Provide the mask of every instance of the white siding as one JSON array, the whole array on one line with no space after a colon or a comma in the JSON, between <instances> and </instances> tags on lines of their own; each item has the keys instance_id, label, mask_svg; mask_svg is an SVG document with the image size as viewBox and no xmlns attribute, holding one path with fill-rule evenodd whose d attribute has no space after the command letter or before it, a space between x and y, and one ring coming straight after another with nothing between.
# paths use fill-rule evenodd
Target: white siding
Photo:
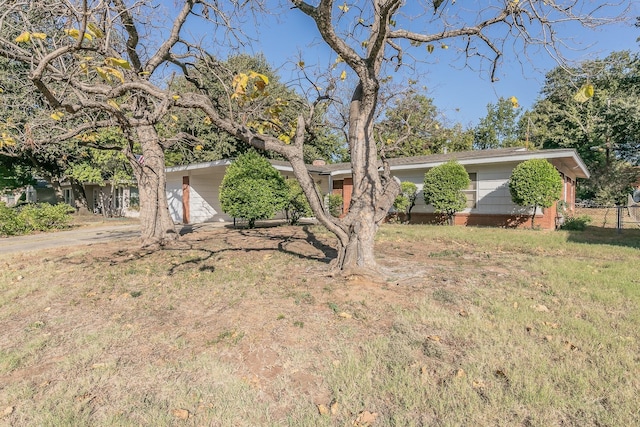
<instances>
[{"instance_id":1,"label":"white siding","mask_svg":"<svg viewBox=\"0 0 640 427\"><path fill-rule=\"evenodd\" d=\"M192 223L232 221L232 218L223 212L219 200L219 191L225 171L225 167L216 167L209 170L197 171L193 171L190 177L190 222Z\"/></svg>"},{"instance_id":2,"label":"white siding","mask_svg":"<svg viewBox=\"0 0 640 427\"><path fill-rule=\"evenodd\" d=\"M477 173L477 201L476 208L472 209L466 209L465 212L484 214L507 214L528 213L528 209L523 208L516 205L512 202L508 184L513 169L518 163L510 163L508 164L482 165L471 165L466 168L468 173ZM392 174L402 181L409 181L415 183L418 188L418 193L416 201L416 205L412 211L416 213L429 213L433 212L433 207L425 204L422 191L426 170L421 170L420 172L400 170L402 171L393 171Z\"/></svg>"},{"instance_id":3,"label":"white siding","mask_svg":"<svg viewBox=\"0 0 640 427\"><path fill-rule=\"evenodd\" d=\"M182 189L182 174L167 174L166 183L166 188L169 210L172 218L175 223L182 223L183 221Z\"/></svg>"}]
</instances>

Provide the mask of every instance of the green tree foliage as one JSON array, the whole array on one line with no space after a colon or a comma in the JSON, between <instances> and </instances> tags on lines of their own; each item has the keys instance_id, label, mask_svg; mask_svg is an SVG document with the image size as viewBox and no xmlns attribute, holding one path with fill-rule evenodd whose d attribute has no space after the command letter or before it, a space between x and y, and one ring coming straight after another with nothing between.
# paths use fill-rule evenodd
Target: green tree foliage
<instances>
[{"instance_id":1,"label":"green tree foliage","mask_svg":"<svg viewBox=\"0 0 640 427\"><path fill-rule=\"evenodd\" d=\"M509 188L513 202L521 206L530 207L533 209L531 221L531 228L534 228L534 222L536 211L538 207L549 208L560 198L563 184L561 176L554 166L545 159L532 159L521 163L514 168L509 183Z\"/></svg>"},{"instance_id":2,"label":"green tree foliage","mask_svg":"<svg viewBox=\"0 0 640 427\"><path fill-rule=\"evenodd\" d=\"M454 160L449 160L451 161L435 167L426 172L424 179L424 184L423 191L425 203L433 206L436 213L447 215L448 223L452 224L453 215L466 207L466 197L463 192L471 183L468 173L463 166Z\"/></svg>"},{"instance_id":3,"label":"green tree foliage","mask_svg":"<svg viewBox=\"0 0 640 427\"><path fill-rule=\"evenodd\" d=\"M432 99L411 91L406 95L397 98L395 104L384 112L384 118L376 126L380 141L380 148L386 158L426 155L454 151L462 151L471 149L471 140L469 131L463 131L459 124L451 128L447 128L443 122L442 115L434 104Z\"/></svg>"},{"instance_id":4,"label":"green tree foliage","mask_svg":"<svg viewBox=\"0 0 640 427\"><path fill-rule=\"evenodd\" d=\"M27 166L16 161L16 159L5 157L0 155L0 194L10 190L17 189L34 183L34 180L32 176L31 169Z\"/></svg>"},{"instance_id":5,"label":"green tree foliage","mask_svg":"<svg viewBox=\"0 0 640 427\"><path fill-rule=\"evenodd\" d=\"M393 205L396 212L406 215L406 219L407 223L411 221L411 212L415 204L418 190L417 185L409 181L401 182L401 192L396 198Z\"/></svg>"},{"instance_id":6,"label":"green tree foliage","mask_svg":"<svg viewBox=\"0 0 640 427\"><path fill-rule=\"evenodd\" d=\"M245 219L249 221L249 228L254 228L256 220L272 218L277 212L287 205L289 190L282 175L270 164L268 160L261 156L256 151L252 150L240 155L227 169L220 190L220 200L223 211L233 217Z\"/></svg>"},{"instance_id":7,"label":"green tree foliage","mask_svg":"<svg viewBox=\"0 0 640 427\"><path fill-rule=\"evenodd\" d=\"M519 125L521 110L514 99L507 99L500 97L497 104L489 103L487 106L487 114L474 129L474 146L478 149L490 149L519 146L525 145L520 136L521 133Z\"/></svg>"},{"instance_id":8,"label":"green tree foliage","mask_svg":"<svg viewBox=\"0 0 640 427\"><path fill-rule=\"evenodd\" d=\"M333 194L331 193L326 196L327 205L327 209L332 216L338 218L343 214L344 200L343 196L339 194Z\"/></svg>"},{"instance_id":9,"label":"green tree foliage","mask_svg":"<svg viewBox=\"0 0 640 427\"><path fill-rule=\"evenodd\" d=\"M293 179L289 179L285 181L288 187L287 202L285 209L289 223L294 226L303 217L307 217L312 215L312 211L301 187L297 180Z\"/></svg>"},{"instance_id":10,"label":"green tree foliage","mask_svg":"<svg viewBox=\"0 0 640 427\"><path fill-rule=\"evenodd\" d=\"M626 52L615 52L603 59L584 61L576 67L569 69L558 67L547 74L540 100L535 104L530 115L532 126L531 137L536 146L547 148L572 148L576 149L592 173L591 179L580 183L578 197L584 199L593 199L606 204L625 196L624 191L636 179L632 168L640 163L640 105L637 101L640 97L640 60L637 54ZM590 85L594 91L591 97L580 96L581 90ZM612 191L612 187L619 190Z\"/></svg>"}]
</instances>

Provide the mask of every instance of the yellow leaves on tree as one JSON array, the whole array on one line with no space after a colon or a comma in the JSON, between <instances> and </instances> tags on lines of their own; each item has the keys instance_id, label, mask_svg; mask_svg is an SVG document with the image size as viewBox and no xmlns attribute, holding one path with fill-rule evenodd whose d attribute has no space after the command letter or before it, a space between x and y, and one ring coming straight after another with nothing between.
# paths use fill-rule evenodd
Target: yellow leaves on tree
<instances>
[{"instance_id":1,"label":"yellow leaves on tree","mask_svg":"<svg viewBox=\"0 0 640 427\"><path fill-rule=\"evenodd\" d=\"M47 36L45 33L31 33L27 31L26 31L22 33L17 37L16 36L15 42L20 43L27 43L34 39L46 40Z\"/></svg>"},{"instance_id":2,"label":"yellow leaves on tree","mask_svg":"<svg viewBox=\"0 0 640 427\"><path fill-rule=\"evenodd\" d=\"M511 103L513 108L518 108L520 107L518 99L514 96L511 96L509 99L509 100Z\"/></svg>"},{"instance_id":3,"label":"yellow leaves on tree","mask_svg":"<svg viewBox=\"0 0 640 427\"><path fill-rule=\"evenodd\" d=\"M105 65L112 67L119 67L123 69L130 70L131 68L129 62L121 58L107 57L104 62L105 62Z\"/></svg>"},{"instance_id":4,"label":"yellow leaves on tree","mask_svg":"<svg viewBox=\"0 0 640 427\"><path fill-rule=\"evenodd\" d=\"M103 38L104 34L102 30L94 23L88 23L87 27L87 31L91 33L95 38Z\"/></svg>"},{"instance_id":5,"label":"yellow leaves on tree","mask_svg":"<svg viewBox=\"0 0 640 427\"><path fill-rule=\"evenodd\" d=\"M62 112L57 111L53 113L50 116L52 119L57 121L61 120L64 116L65 114Z\"/></svg>"},{"instance_id":6,"label":"yellow leaves on tree","mask_svg":"<svg viewBox=\"0 0 640 427\"><path fill-rule=\"evenodd\" d=\"M79 40L81 36L79 30L74 28L70 29L66 29L64 30L67 35L77 40ZM93 40L93 36L91 34L87 33L83 33L82 37L90 41Z\"/></svg>"},{"instance_id":7,"label":"yellow leaves on tree","mask_svg":"<svg viewBox=\"0 0 640 427\"><path fill-rule=\"evenodd\" d=\"M115 68L111 67L95 67L96 71L101 78L107 82L111 82L113 81L112 77L118 79L122 83L124 83L124 77L123 73Z\"/></svg>"},{"instance_id":8,"label":"yellow leaves on tree","mask_svg":"<svg viewBox=\"0 0 640 427\"><path fill-rule=\"evenodd\" d=\"M232 85L234 92L231 96L232 99L236 99L241 103L258 98L258 97L266 95L265 89L269 82L268 76L252 71L248 73L240 73L235 76L232 82ZM248 91L249 87L251 87L252 91Z\"/></svg>"},{"instance_id":9,"label":"yellow leaves on tree","mask_svg":"<svg viewBox=\"0 0 640 427\"><path fill-rule=\"evenodd\" d=\"M587 101L594 96L594 91L595 93L594 86L591 84L585 84L578 90L574 96L574 99L576 102L583 103Z\"/></svg>"},{"instance_id":10,"label":"yellow leaves on tree","mask_svg":"<svg viewBox=\"0 0 640 427\"><path fill-rule=\"evenodd\" d=\"M113 108L118 111L120 111L120 107L116 101L112 99L109 99L107 102L107 104Z\"/></svg>"},{"instance_id":11,"label":"yellow leaves on tree","mask_svg":"<svg viewBox=\"0 0 640 427\"><path fill-rule=\"evenodd\" d=\"M9 134L6 132L2 132L0 135L0 149L6 146L14 146L16 143L15 139Z\"/></svg>"},{"instance_id":12,"label":"yellow leaves on tree","mask_svg":"<svg viewBox=\"0 0 640 427\"><path fill-rule=\"evenodd\" d=\"M344 13L347 13L349 11L349 7L346 3L346 1L343 5L339 5L338 8L339 9Z\"/></svg>"}]
</instances>

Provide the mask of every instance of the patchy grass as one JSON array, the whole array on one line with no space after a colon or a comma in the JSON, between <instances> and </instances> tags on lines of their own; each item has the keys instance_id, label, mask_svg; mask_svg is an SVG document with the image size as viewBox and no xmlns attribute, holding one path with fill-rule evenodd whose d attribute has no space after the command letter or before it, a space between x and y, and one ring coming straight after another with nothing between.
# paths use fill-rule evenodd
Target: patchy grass
<instances>
[{"instance_id":1,"label":"patchy grass","mask_svg":"<svg viewBox=\"0 0 640 427\"><path fill-rule=\"evenodd\" d=\"M319 227L284 227L252 230L206 229L185 236L177 246L157 252L135 251L135 242L122 242L4 257L0 279L0 424L19 426L37 425L114 426L133 425L292 426L397 425L598 426L639 425L637 396L640 391L640 290L637 266L640 236L631 229L619 235L596 232L550 232L453 227L388 225L378 235L377 256L389 275L374 282L362 277L337 278L326 275L333 239Z\"/></svg>"}]
</instances>

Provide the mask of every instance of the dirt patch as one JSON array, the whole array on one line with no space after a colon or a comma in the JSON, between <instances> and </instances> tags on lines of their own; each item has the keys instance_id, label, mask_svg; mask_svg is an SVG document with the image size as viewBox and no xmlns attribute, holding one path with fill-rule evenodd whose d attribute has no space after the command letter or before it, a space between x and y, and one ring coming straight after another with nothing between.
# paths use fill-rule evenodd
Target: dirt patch
<instances>
[{"instance_id":1,"label":"dirt patch","mask_svg":"<svg viewBox=\"0 0 640 427\"><path fill-rule=\"evenodd\" d=\"M267 404L272 418L286 417L300 399L319 405L330 405L334 393L323 374L344 357L344 349L357 348L396 331L396 313L414 309L424 298L439 298L442 309L455 318L468 310L464 295L478 276L470 276L463 266L475 264L473 259L432 256L448 249L433 241L412 243L410 255L388 243L377 246L384 275L374 280L360 276L336 277L327 274L330 260L335 256L332 237L313 227L282 227L247 230L217 228L186 234L176 245L156 252L139 250L135 240L73 248L53 249L6 259L4 280L12 281L3 297L12 303L4 305L0 328L4 331L0 343L6 356L0 374L0 384L23 385L37 390L26 401L5 396L3 400L19 409L12 415L15 425L29 424L35 419L16 415L37 408L41 399L59 399L60 390L77 383L76 399L89 410L91 420L104 420L101 416L113 415L128 389L136 405L150 396L179 400L173 392L163 391L163 384L189 384L195 389L212 385L209 362L229 366L231 375L257 393L259 403ZM498 279L510 275L504 268L488 268L485 275ZM189 404L190 415L207 408L206 397L199 398L204 402ZM418 358L428 351L417 348ZM126 420L145 422L130 415Z\"/></svg>"}]
</instances>

